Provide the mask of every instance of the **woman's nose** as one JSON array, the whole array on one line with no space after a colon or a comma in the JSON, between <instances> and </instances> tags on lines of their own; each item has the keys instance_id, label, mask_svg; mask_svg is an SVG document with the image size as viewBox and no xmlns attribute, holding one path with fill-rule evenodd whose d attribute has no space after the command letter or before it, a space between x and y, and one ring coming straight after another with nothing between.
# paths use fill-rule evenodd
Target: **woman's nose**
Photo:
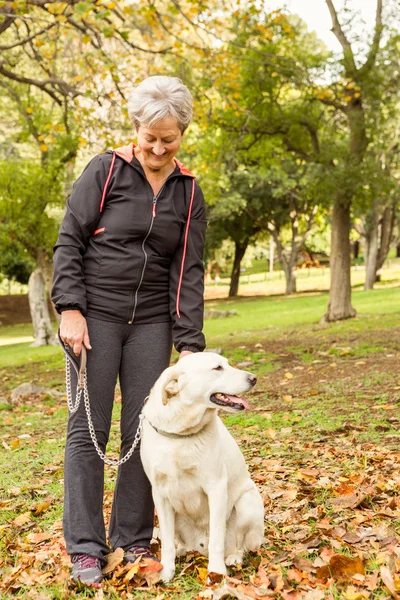
<instances>
[{"instance_id":1,"label":"woman's nose","mask_svg":"<svg viewBox=\"0 0 400 600\"><path fill-rule=\"evenodd\" d=\"M164 155L164 148L161 142L156 142L153 147L153 151L155 155L161 156L163 153Z\"/></svg>"}]
</instances>

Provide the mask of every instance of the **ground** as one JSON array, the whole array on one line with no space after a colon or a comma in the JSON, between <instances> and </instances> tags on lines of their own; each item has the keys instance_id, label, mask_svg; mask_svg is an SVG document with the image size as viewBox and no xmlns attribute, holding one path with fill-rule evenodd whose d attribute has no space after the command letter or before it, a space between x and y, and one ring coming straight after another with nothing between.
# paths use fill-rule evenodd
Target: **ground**
<instances>
[{"instance_id":1,"label":"ground","mask_svg":"<svg viewBox=\"0 0 400 600\"><path fill-rule=\"evenodd\" d=\"M129 571L121 567L119 555L114 555L110 573L101 590L74 589L69 583L69 561L65 553L61 531L62 495L62 460L66 417L65 399L49 395L30 397L17 405L9 405L10 390L23 381L30 381L56 389L63 389L63 362L59 349L27 350L25 343L2 346L0 357L7 366L0 370L1 473L0 500L0 598L55 599L96 597L113 599L148 598L167 600L210 598L270 598L299 600L400 598L400 425L398 409L400 402L399 288L360 295L357 304L361 316L354 320L330 325L317 324L326 296L319 295L293 299L249 299L229 304L239 315L206 323L209 346L220 348L233 364L258 374L258 385L248 396L251 409L247 413L223 418L243 451L252 476L261 491L265 505L265 543L259 553L247 556L241 568L231 570L225 581L206 582L206 560L196 554L185 557L179 565L178 575L169 586L156 583L152 564L139 564ZM109 517L115 469L106 467L105 517ZM109 456L115 456L118 449L118 415L120 404L116 402ZM9 339L26 336L24 327L4 330Z\"/></svg>"}]
</instances>

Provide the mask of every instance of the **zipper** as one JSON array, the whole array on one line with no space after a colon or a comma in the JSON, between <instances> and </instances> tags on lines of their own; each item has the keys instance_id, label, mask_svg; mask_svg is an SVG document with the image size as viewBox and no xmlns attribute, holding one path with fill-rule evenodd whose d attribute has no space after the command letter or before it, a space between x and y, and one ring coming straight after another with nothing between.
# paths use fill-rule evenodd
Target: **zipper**
<instances>
[{"instance_id":1,"label":"zipper","mask_svg":"<svg viewBox=\"0 0 400 600\"><path fill-rule=\"evenodd\" d=\"M145 244L150 234L153 227L154 220L156 216L156 205L159 197L165 186L166 180L156 196L153 197L152 204L152 216L149 228L142 242L142 249L144 256L144 262L139 282L136 289L135 294L134 305L132 314L131 318L128 322L128 324L132 324L134 320L137 306L138 296L139 291L143 280L145 271L147 264L148 256L145 249Z\"/></svg>"}]
</instances>

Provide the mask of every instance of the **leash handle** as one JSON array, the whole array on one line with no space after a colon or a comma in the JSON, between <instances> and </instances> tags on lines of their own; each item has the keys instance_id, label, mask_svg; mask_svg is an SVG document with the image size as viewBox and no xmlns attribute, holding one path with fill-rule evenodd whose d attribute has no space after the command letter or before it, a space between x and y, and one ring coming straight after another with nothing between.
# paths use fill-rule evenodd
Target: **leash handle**
<instances>
[{"instance_id":1,"label":"leash handle","mask_svg":"<svg viewBox=\"0 0 400 600\"><path fill-rule=\"evenodd\" d=\"M84 386L84 380L86 371L87 361L87 351L83 343L81 352L80 357L76 356L71 348L68 344L64 343L60 336L60 332L58 329L58 336L59 342L64 352L66 358L73 367L76 373L77 377L77 390L83 390Z\"/></svg>"},{"instance_id":2,"label":"leash handle","mask_svg":"<svg viewBox=\"0 0 400 600\"><path fill-rule=\"evenodd\" d=\"M80 365L78 373L78 379L77 390L82 389L84 388L84 384L87 362L87 352L86 347L82 344L81 354L80 359Z\"/></svg>"}]
</instances>

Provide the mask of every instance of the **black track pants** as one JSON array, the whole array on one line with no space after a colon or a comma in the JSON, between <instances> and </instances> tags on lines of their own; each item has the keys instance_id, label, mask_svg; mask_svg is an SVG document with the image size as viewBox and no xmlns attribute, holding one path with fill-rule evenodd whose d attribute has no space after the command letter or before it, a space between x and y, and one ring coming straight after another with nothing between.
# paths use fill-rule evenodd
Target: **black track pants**
<instances>
[{"instance_id":1,"label":"black track pants","mask_svg":"<svg viewBox=\"0 0 400 600\"><path fill-rule=\"evenodd\" d=\"M169 364L172 346L170 323L132 325L108 322L92 318L87 318L88 327L92 350L88 351L87 375L92 417L99 445L104 453L109 436L116 381L119 375L122 396L121 431L121 456L125 455L131 446L138 426L138 419L144 400L158 377ZM89 434L87 419L82 398L79 410L69 418L65 456L65 469L64 482L65 488L63 525L67 554L84 553L101 558L110 551L107 543L103 516L104 464L97 454ZM141 465L139 446L131 458L118 470L109 531L109 538L112 548L121 547L125 549L132 545L148 545L152 535L154 509L150 485ZM72 390L76 389L76 373L72 370Z\"/></svg>"}]
</instances>

